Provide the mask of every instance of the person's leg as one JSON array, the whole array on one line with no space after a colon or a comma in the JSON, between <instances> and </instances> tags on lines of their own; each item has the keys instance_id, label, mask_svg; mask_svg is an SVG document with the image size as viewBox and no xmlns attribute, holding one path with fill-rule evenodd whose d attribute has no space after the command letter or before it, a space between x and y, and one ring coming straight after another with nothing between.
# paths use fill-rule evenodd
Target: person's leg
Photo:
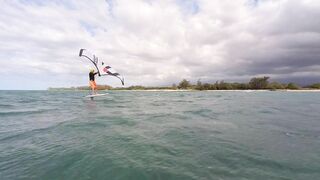
<instances>
[{"instance_id":1,"label":"person's leg","mask_svg":"<svg viewBox=\"0 0 320 180\"><path fill-rule=\"evenodd\" d=\"M90 84L89 82L91 89L91 93L92 95L96 92L94 91L95 89L93 82L94 81L90 81Z\"/></svg>"},{"instance_id":2,"label":"person's leg","mask_svg":"<svg viewBox=\"0 0 320 180\"><path fill-rule=\"evenodd\" d=\"M94 94L98 93L97 92L97 86L95 81L93 81L94 89Z\"/></svg>"}]
</instances>

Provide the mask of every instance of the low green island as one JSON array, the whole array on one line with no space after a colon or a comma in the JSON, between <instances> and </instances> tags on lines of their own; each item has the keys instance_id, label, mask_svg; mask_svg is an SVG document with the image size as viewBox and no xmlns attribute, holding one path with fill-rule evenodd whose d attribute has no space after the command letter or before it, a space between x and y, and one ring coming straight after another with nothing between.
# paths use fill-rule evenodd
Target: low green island
<instances>
[{"instance_id":1,"label":"low green island","mask_svg":"<svg viewBox=\"0 0 320 180\"><path fill-rule=\"evenodd\" d=\"M146 86L138 85L127 87L114 87L107 85L98 85L97 88L99 90L196 90L200 91L207 90L269 90L273 91L280 90L320 90L320 83L317 83L305 86L300 86L297 84L292 82L288 83L281 83L274 81L270 81L270 77L254 77L247 83L243 83L233 82L231 83L223 81L217 81L214 83L204 83L198 80L196 84L192 84L189 80L184 79L177 84L172 84L172 86L163 86L159 87L153 86ZM60 88L56 88L51 87L47 89L51 91L58 90L90 90L90 86L80 86L78 87Z\"/></svg>"}]
</instances>

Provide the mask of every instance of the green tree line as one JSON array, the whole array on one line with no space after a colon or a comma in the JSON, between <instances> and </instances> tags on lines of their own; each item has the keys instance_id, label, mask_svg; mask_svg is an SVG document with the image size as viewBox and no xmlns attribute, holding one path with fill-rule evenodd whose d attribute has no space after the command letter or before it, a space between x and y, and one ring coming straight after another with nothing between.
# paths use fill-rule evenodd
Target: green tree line
<instances>
[{"instance_id":1,"label":"green tree line","mask_svg":"<svg viewBox=\"0 0 320 180\"><path fill-rule=\"evenodd\" d=\"M270 77L255 77L251 79L248 83L240 83L234 82L236 83L230 83L223 81L217 81L214 83L203 83L199 80L198 80L196 85L191 84L190 82L185 79L184 79L179 83L178 88L181 89L185 89L206 90L259 90L266 89L270 90L285 89L292 89L297 90L295 89L299 89L303 88L294 83L290 83L286 84L273 81L274 82L269 82ZM320 86L310 85L312 86L306 87L309 88L320 88Z\"/></svg>"},{"instance_id":2,"label":"green tree line","mask_svg":"<svg viewBox=\"0 0 320 180\"><path fill-rule=\"evenodd\" d=\"M308 86L302 87L293 82L289 83L281 83L274 81L270 81L270 77L265 76L263 77L255 77L251 79L248 83L238 83L236 82L230 83L223 81L217 81L214 83L204 83L199 80L194 84L190 83L190 81L184 79L177 84L179 85L173 84L172 86L152 87L147 87L139 85L127 87L114 88L110 86L106 85L97 85L98 90L145 90L164 89L175 90L179 89L184 90L237 90L276 90L287 89L296 90L304 88L305 89L320 89L320 83L313 84ZM91 90L89 86L79 86L81 87L61 88L49 88L49 90Z\"/></svg>"},{"instance_id":3,"label":"green tree line","mask_svg":"<svg viewBox=\"0 0 320 180\"><path fill-rule=\"evenodd\" d=\"M274 81L270 82L270 77L265 76L263 77L255 77L251 79L248 83L241 83L233 82L235 83L230 83L223 81L217 81L214 83L202 83L199 79L196 84L192 84L189 80L184 79L177 84L179 85L173 84L172 86L162 87L154 87L136 86L132 86L124 88L112 88L115 90L141 90L164 89L168 89L175 90L179 89L184 90L235 90L258 90L262 89L269 90L276 90L287 89L296 90L304 88L313 89L320 89L320 83L314 84L308 86L302 87L297 84L292 82L287 84Z\"/></svg>"}]
</instances>

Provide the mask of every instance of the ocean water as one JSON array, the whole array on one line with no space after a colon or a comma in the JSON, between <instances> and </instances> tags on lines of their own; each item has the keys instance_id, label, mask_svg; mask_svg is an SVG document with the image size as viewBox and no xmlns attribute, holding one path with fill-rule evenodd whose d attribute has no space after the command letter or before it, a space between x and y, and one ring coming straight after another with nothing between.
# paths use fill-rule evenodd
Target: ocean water
<instances>
[{"instance_id":1,"label":"ocean water","mask_svg":"<svg viewBox=\"0 0 320 180\"><path fill-rule=\"evenodd\" d=\"M154 92L132 91L110 91L108 96L96 98L92 101L83 97L88 92L46 91L0 91L0 180L28 179L51 180L84 180L89 179L98 180L102 179L113 180L218 180L285 179L313 180L320 179L320 93L312 92Z\"/></svg>"}]
</instances>

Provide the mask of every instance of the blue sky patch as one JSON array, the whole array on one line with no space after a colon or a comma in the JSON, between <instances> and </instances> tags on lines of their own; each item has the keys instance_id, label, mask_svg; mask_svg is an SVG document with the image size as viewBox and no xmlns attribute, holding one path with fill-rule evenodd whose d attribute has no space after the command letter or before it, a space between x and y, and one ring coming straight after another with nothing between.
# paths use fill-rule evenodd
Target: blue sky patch
<instances>
[{"instance_id":1,"label":"blue sky patch","mask_svg":"<svg viewBox=\"0 0 320 180\"><path fill-rule=\"evenodd\" d=\"M250 6L254 6L252 7L258 6L259 0L248 0L248 5Z\"/></svg>"},{"instance_id":2,"label":"blue sky patch","mask_svg":"<svg viewBox=\"0 0 320 180\"><path fill-rule=\"evenodd\" d=\"M182 12L183 12L187 14L197 14L199 11L199 6L197 0L176 0L176 2L179 6L180 8L181 6Z\"/></svg>"},{"instance_id":3,"label":"blue sky patch","mask_svg":"<svg viewBox=\"0 0 320 180\"><path fill-rule=\"evenodd\" d=\"M87 23L83 21L80 22L80 23L83 28L91 35L89 36L93 36L91 37L95 36L95 31L96 27Z\"/></svg>"},{"instance_id":4,"label":"blue sky patch","mask_svg":"<svg viewBox=\"0 0 320 180\"><path fill-rule=\"evenodd\" d=\"M75 8L74 4L70 1L66 0L19 0L20 3L28 5L39 6L46 6L51 3L61 6L66 7L64 8L69 9L71 10L75 9Z\"/></svg>"}]
</instances>

